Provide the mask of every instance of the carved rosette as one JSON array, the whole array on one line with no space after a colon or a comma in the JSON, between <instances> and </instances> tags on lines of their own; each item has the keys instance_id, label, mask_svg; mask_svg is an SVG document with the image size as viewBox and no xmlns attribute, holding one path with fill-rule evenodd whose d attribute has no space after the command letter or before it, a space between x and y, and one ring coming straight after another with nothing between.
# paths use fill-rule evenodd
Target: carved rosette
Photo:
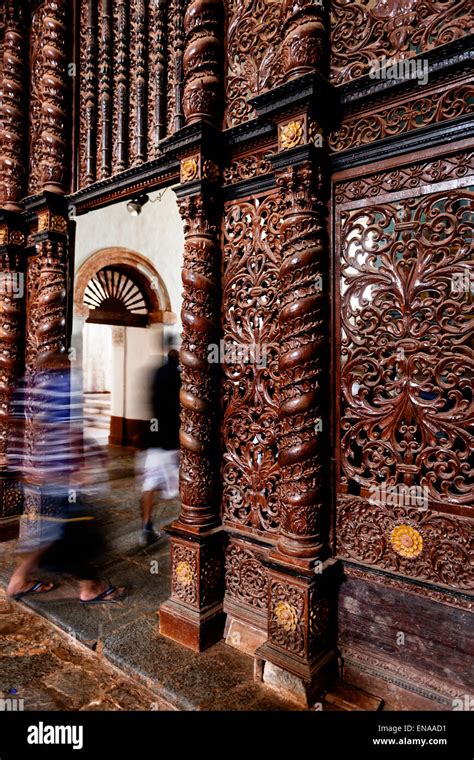
<instances>
[{"instance_id":1,"label":"carved rosette","mask_svg":"<svg viewBox=\"0 0 474 760\"><path fill-rule=\"evenodd\" d=\"M324 652L329 640L330 612L330 607L325 588L323 583L316 581L309 585L297 582L293 583L287 578L277 575L271 578L269 586L269 622L268 635L270 644L285 653L306 662L316 658Z\"/></svg>"},{"instance_id":2,"label":"carved rosette","mask_svg":"<svg viewBox=\"0 0 474 760\"><path fill-rule=\"evenodd\" d=\"M325 32L322 17L322 6L313 4L313 0L284 0L282 7L282 17L284 22L281 52L284 72L288 80L319 68L320 68L324 52L323 40Z\"/></svg>"},{"instance_id":3,"label":"carved rosette","mask_svg":"<svg viewBox=\"0 0 474 760\"><path fill-rule=\"evenodd\" d=\"M0 173L0 204L2 208L13 211L21 210L19 203L23 194L27 165L26 130L27 126L26 109L26 90L25 81L27 62L27 25L25 0L7 0L5 7L5 33L3 45L3 73L0 142L1 146Z\"/></svg>"},{"instance_id":4,"label":"carved rosette","mask_svg":"<svg viewBox=\"0 0 474 760\"><path fill-rule=\"evenodd\" d=\"M325 318L323 288L324 273L323 260L327 249L325 235L325 206L322 200L322 177L320 171L310 161L283 171L276 176L284 207L282 227L282 261L279 274L281 306L280 318L279 399L279 414L281 425L279 449L282 519L279 549L285 554L301 558L316 556L321 548L318 525L323 498L321 486L323 475L322 374L325 364Z\"/></svg>"},{"instance_id":5,"label":"carved rosette","mask_svg":"<svg viewBox=\"0 0 474 760\"><path fill-rule=\"evenodd\" d=\"M196 543L173 541L171 550L172 578L172 592L171 599L185 604L190 607L200 610L212 606L222 598L223 588L223 561L221 548L216 543L203 545Z\"/></svg>"},{"instance_id":6,"label":"carved rosette","mask_svg":"<svg viewBox=\"0 0 474 760\"><path fill-rule=\"evenodd\" d=\"M69 153L68 116L68 84L67 5L66 0L45 0L42 34L42 67L41 90L42 103L41 122L41 173L43 190L63 194L67 191L67 162L65 158Z\"/></svg>"},{"instance_id":7,"label":"carved rosette","mask_svg":"<svg viewBox=\"0 0 474 760\"><path fill-rule=\"evenodd\" d=\"M217 519L216 510L217 432L218 382L216 366L208 362L208 346L218 341L220 299L219 282L220 255L218 233L219 207L214 195L202 193L180 200L180 210L185 222L185 247L182 277L184 287L182 313L183 330L181 356L182 372L181 402L182 406L181 429L181 489L182 505L181 522L202 526L215 523Z\"/></svg>"},{"instance_id":8,"label":"carved rosette","mask_svg":"<svg viewBox=\"0 0 474 760\"><path fill-rule=\"evenodd\" d=\"M184 24L185 28L186 42L183 65L185 74L183 104L184 113L188 124L203 120L216 126L220 124L223 106L223 62L224 56L223 43L224 9L222 0L193 0L186 11Z\"/></svg>"}]
</instances>

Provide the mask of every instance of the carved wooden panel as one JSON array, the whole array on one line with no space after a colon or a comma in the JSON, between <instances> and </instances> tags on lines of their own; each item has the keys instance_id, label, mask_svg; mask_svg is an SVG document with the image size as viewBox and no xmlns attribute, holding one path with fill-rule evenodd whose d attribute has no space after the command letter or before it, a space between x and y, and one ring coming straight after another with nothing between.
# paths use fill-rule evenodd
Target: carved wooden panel
<instances>
[{"instance_id":1,"label":"carved wooden panel","mask_svg":"<svg viewBox=\"0 0 474 760\"><path fill-rule=\"evenodd\" d=\"M256 533L277 534L280 522L279 493L279 476L277 460L278 412L275 390L278 379L278 327L280 245L279 241L282 205L276 193L269 196L227 203L225 208L223 256L223 342L229 357L223 364L224 379L222 392L223 414L223 520L228 525L235 525Z\"/></svg>"},{"instance_id":2,"label":"carved wooden panel","mask_svg":"<svg viewBox=\"0 0 474 760\"><path fill-rule=\"evenodd\" d=\"M473 102L474 87L469 80L462 78L454 82L450 80L436 86L423 88L423 92L415 91L387 101L380 99L373 105L346 115L340 128L332 133L329 139L330 148L334 152L343 151L379 140L460 116L473 110Z\"/></svg>"},{"instance_id":3,"label":"carved wooden panel","mask_svg":"<svg viewBox=\"0 0 474 760\"><path fill-rule=\"evenodd\" d=\"M280 53L282 26L281 10L282 4L280 0L228 0L227 7L228 18L227 47L226 100L225 127L233 127L246 121L255 115L253 109L247 101L252 95L256 95L281 83L283 76L282 59Z\"/></svg>"},{"instance_id":4,"label":"carved wooden panel","mask_svg":"<svg viewBox=\"0 0 474 760\"><path fill-rule=\"evenodd\" d=\"M371 61L385 56L400 60L449 42L469 33L474 23L473 7L470 0L331 0L331 79L337 85L365 74L369 71Z\"/></svg>"},{"instance_id":5,"label":"carved wooden panel","mask_svg":"<svg viewBox=\"0 0 474 760\"><path fill-rule=\"evenodd\" d=\"M392 171L378 172L353 180L344 180L335 191L340 205L336 211L340 278L339 358L341 386L339 448L340 476L336 534L338 553L344 557L457 588L473 588L474 579L469 557L472 551L472 506L474 499L472 459L472 351L471 289L474 276L469 258L472 241L472 192L465 186L473 155L462 152L436 160L424 161Z\"/></svg>"},{"instance_id":6,"label":"carved wooden panel","mask_svg":"<svg viewBox=\"0 0 474 760\"><path fill-rule=\"evenodd\" d=\"M185 0L81 0L79 100L80 104L79 149L79 188L116 174L159 155L159 141L184 125L182 104Z\"/></svg>"}]
</instances>

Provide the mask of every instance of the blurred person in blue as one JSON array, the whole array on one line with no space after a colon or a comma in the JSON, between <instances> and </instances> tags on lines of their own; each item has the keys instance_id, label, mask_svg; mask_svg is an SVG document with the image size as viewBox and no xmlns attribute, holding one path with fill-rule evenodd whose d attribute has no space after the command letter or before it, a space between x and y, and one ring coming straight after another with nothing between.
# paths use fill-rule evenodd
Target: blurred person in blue
<instances>
[{"instance_id":1,"label":"blurred person in blue","mask_svg":"<svg viewBox=\"0 0 474 760\"><path fill-rule=\"evenodd\" d=\"M9 466L21 475L25 496L25 513L22 517L20 536L17 548L18 564L9 581L6 594L17 600L29 595L49 593L56 585L34 577L42 567L73 576L79 582L79 597L82 604L98 604L121 601L126 590L109 584L100 578L100 566L106 545L103 531L99 523L97 511L91 499L97 498L97 473L102 480L105 463L97 444L83 439L83 403L81 373L73 369L66 353L58 351L46 355L37 370L22 381L14 393L11 406L12 430L9 452Z\"/></svg>"}]
</instances>

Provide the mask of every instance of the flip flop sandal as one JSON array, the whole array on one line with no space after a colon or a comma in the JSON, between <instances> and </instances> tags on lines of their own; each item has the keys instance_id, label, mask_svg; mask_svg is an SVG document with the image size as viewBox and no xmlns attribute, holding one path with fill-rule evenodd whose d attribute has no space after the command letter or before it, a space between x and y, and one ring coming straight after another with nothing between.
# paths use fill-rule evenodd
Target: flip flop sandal
<instances>
[{"instance_id":1,"label":"flip flop sandal","mask_svg":"<svg viewBox=\"0 0 474 760\"><path fill-rule=\"evenodd\" d=\"M102 604L106 603L109 604L121 602L125 597L125 591L118 596L113 598L109 598L118 588L114 586L109 586L108 588L96 597L89 600L80 600L80 604L87 605Z\"/></svg>"},{"instance_id":2,"label":"flip flop sandal","mask_svg":"<svg viewBox=\"0 0 474 760\"><path fill-rule=\"evenodd\" d=\"M55 584L51 584L40 581L37 581L27 590L14 595L12 597L14 600L19 601L23 598L30 595L36 595L45 594L50 592L56 588ZM45 587L50 586L49 589Z\"/></svg>"}]
</instances>

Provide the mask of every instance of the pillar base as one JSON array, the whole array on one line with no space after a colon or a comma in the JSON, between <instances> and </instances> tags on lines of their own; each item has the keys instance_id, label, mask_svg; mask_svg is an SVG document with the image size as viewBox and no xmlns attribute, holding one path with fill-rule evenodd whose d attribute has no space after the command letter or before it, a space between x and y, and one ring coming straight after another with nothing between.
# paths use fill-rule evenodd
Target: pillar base
<instances>
[{"instance_id":1,"label":"pillar base","mask_svg":"<svg viewBox=\"0 0 474 760\"><path fill-rule=\"evenodd\" d=\"M306 662L300 662L289 653L280 651L268 641L256 650L257 665L254 671L259 674L259 680L276 689L305 708L314 707L316 702L321 702L323 693L336 682L338 673L336 653L329 650L320 654L318 658L310 663Z\"/></svg>"},{"instance_id":2,"label":"pillar base","mask_svg":"<svg viewBox=\"0 0 474 760\"><path fill-rule=\"evenodd\" d=\"M196 652L202 652L222 639L225 625L225 615L220 604L203 612L191 610L178 602L169 600L160 607L160 619L159 630L160 634Z\"/></svg>"},{"instance_id":3,"label":"pillar base","mask_svg":"<svg viewBox=\"0 0 474 760\"><path fill-rule=\"evenodd\" d=\"M223 611L224 577L223 533L220 525L204 532L198 532L195 526L188 527L177 520L166 528L171 538L171 596L160 608L160 633L165 636L197 652L202 651L222 639L225 625L225 615Z\"/></svg>"}]
</instances>

